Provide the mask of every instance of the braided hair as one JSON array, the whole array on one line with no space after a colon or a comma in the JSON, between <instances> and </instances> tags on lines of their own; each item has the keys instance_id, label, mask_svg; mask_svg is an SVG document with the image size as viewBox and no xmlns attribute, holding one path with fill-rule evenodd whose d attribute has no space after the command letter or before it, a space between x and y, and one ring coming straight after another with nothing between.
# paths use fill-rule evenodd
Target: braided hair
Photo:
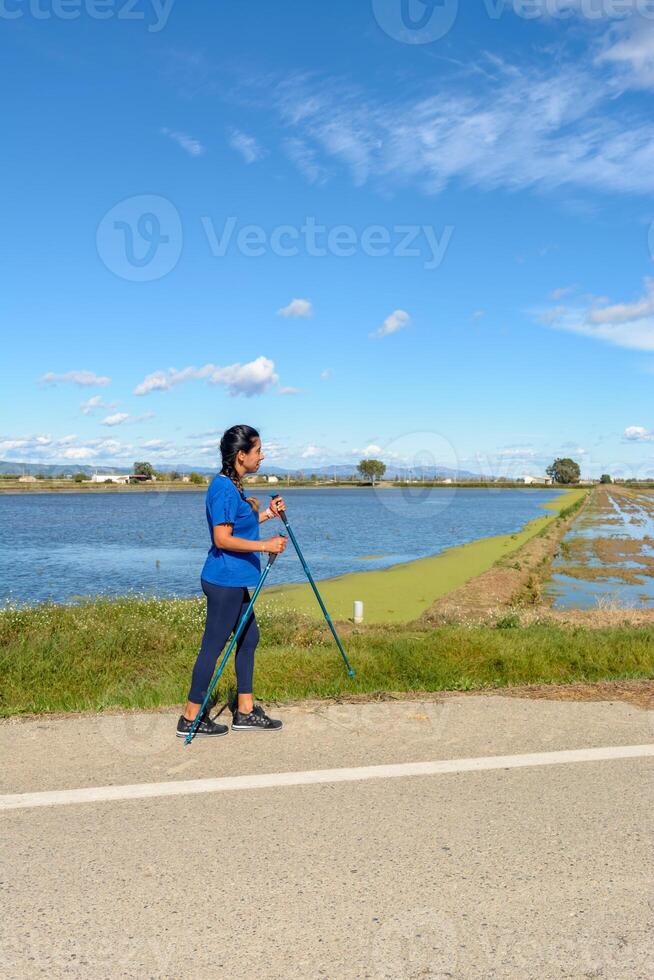
<instances>
[{"instance_id":1,"label":"braided hair","mask_svg":"<svg viewBox=\"0 0 654 980\"><path fill-rule=\"evenodd\" d=\"M221 474L227 476L233 482L242 498L248 502L254 511L258 512L260 505L258 499L254 497L246 497L241 478L236 470L235 463L238 452L242 451L248 454L259 435L258 431L247 425L236 425L225 431L220 442L220 449L222 460Z\"/></svg>"}]
</instances>

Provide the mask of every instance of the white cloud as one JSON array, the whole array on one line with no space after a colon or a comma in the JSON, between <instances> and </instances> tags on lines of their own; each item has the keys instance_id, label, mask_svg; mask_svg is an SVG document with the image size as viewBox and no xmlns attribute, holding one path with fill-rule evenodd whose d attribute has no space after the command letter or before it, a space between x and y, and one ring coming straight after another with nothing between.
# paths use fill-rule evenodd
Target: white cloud
<instances>
[{"instance_id":1,"label":"white cloud","mask_svg":"<svg viewBox=\"0 0 654 980\"><path fill-rule=\"evenodd\" d=\"M59 455L62 458L68 460L81 460L95 458L99 454L99 450L96 450L89 447L71 447L63 450Z\"/></svg>"},{"instance_id":2,"label":"white cloud","mask_svg":"<svg viewBox=\"0 0 654 980\"><path fill-rule=\"evenodd\" d=\"M264 394L271 386L279 381L279 376L275 373L273 360L261 356L245 364L234 364L223 368L209 363L200 368L188 367L181 370L170 368L166 371L156 371L146 377L134 390L135 395L145 395L154 391L166 391L182 383L192 380L205 380L210 384L223 384L232 396L243 395L247 397Z\"/></svg>"},{"instance_id":3,"label":"white cloud","mask_svg":"<svg viewBox=\"0 0 654 980\"><path fill-rule=\"evenodd\" d=\"M565 287L559 287L554 289L550 292L549 297L552 301L558 302L562 299L567 295L574 291L575 287L571 286Z\"/></svg>"},{"instance_id":4,"label":"white cloud","mask_svg":"<svg viewBox=\"0 0 654 980\"><path fill-rule=\"evenodd\" d=\"M569 447L565 447L575 456L581 456L588 455L588 451L585 448L577 446L573 446Z\"/></svg>"},{"instance_id":5,"label":"white cloud","mask_svg":"<svg viewBox=\"0 0 654 980\"><path fill-rule=\"evenodd\" d=\"M486 311L483 309L476 309L472 315L472 319L476 321L482 319L486 315Z\"/></svg>"},{"instance_id":6,"label":"white cloud","mask_svg":"<svg viewBox=\"0 0 654 980\"><path fill-rule=\"evenodd\" d=\"M604 36L602 48L596 58L597 64L608 64L617 69L619 79L625 86L641 89L654 88L654 22L642 17L631 17L618 24L614 25Z\"/></svg>"},{"instance_id":7,"label":"white cloud","mask_svg":"<svg viewBox=\"0 0 654 980\"><path fill-rule=\"evenodd\" d=\"M121 424L128 420L130 416L128 413L119 413L121 412L108 416L102 420L101 424L107 426L113 426Z\"/></svg>"},{"instance_id":8,"label":"white cloud","mask_svg":"<svg viewBox=\"0 0 654 980\"><path fill-rule=\"evenodd\" d=\"M0 439L0 453L7 453L30 446L29 440L25 439L6 438L4 439Z\"/></svg>"},{"instance_id":9,"label":"white cloud","mask_svg":"<svg viewBox=\"0 0 654 980\"><path fill-rule=\"evenodd\" d=\"M379 337L387 336L396 332L401 329L405 328L410 322L410 315L405 311L398 309L390 314L379 329L371 333L370 336Z\"/></svg>"},{"instance_id":10,"label":"white cloud","mask_svg":"<svg viewBox=\"0 0 654 980\"><path fill-rule=\"evenodd\" d=\"M283 396L301 394L301 389L294 387L288 386L286 387L279 387L279 394Z\"/></svg>"},{"instance_id":11,"label":"white cloud","mask_svg":"<svg viewBox=\"0 0 654 980\"><path fill-rule=\"evenodd\" d=\"M193 433L189 434L188 438L193 439L204 439L209 438L213 436L221 437L223 433L223 429L215 429L197 433Z\"/></svg>"},{"instance_id":12,"label":"white cloud","mask_svg":"<svg viewBox=\"0 0 654 980\"><path fill-rule=\"evenodd\" d=\"M629 349L654 351L654 279L645 279L645 296L634 302L609 305L605 298L594 301L588 308L559 306L534 312L536 317L541 323L554 329L567 331Z\"/></svg>"},{"instance_id":13,"label":"white cloud","mask_svg":"<svg viewBox=\"0 0 654 980\"><path fill-rule=\"evenodd\" d=\"M103 419L101 425L114 426L124 424L128 424L132 425L150 420L155 417L155 412L148 412L138 416L133 416L128 413L123 412L118 412Z\"/></svg>"},{"instance_id":14,"label":"white cloud","mask_svg":"<svg viewBox=\"0 0 654 980\"><path fill-rule=\"evenodd\" d=\"M189 136L183 132L173 131L165 127L161 129L161 133L175 142L191 156L198 156L204 153L205 149L200 141Z\"/></svg>"},{"instance_id":15,"label":"white cloud","mask_svg":"<svg viewBox=\"0 0 654 980\"><path fill-rule=\"evenodd\" d=\"M320 375L321 380L329 380L332 376L332 370L328 368L322 371Z\"/></svg>"},{"instance_id":16,"label":"white cloud","mask_svg":"<svg viewBox=\"0 0 654 980\"><path fill-rule=\"evenodd\" d=\"M272 92L273 103L290 133L300 170L306 170L306 161L332 160L348 171L357 186L371 181L381 187L413 185L429 194L438 194L453 180L487 190L537 187L547 191L563 186L615 191L650 193L654 188L654 121L647 114L627 113L616 98L616 82L604 69L588 67L583 61L566 64L559 58L544 59L541 66L518 67L488 55L473 72L434 84L433 90L409 98L397 96L385 101L332 79L319 81L302 76L287 78Z\"/></svg>"},{"instance_id":17,"label":"white cloud","mask_svg":"<svg viewBox=\"0 0 654 980\"><path fill-rule=\"evenodd\" d=\"M624 438L629 441L646 442L654 441L654 430L649 430L641 426L630 426L624 429Z\"/></svg>"},{"instance_id":18,"label":"white cloud","mask_svg":"<svg viewBox=\"0 0 654 980\"><path fill-rule=\"evenodd\" d=\"M173 445L170 441L166 441L158 439L150 439L152 440L147 440L140 443L140 447L143 449L170 449Z\"/></svg>"},{"instance_id":19,"label":"white cloud","mask_svg":"<svg viewBox=\"0 0 654 980\"><path fill-rule=\"evenodd\" d=\"M50 462L55 463L74 460L94 460L117 464L137 458L143 449L143 444L136 448L131 444L107 437L96 438L79 441L76 435L66 435L58 439L42 434L19 437L8 437L0 438L0 454L16 462ZM154 446L146 450L153 458L167 450L165 444L158 448ZM178 450L181 457L194 451L182 447Z\"/></svg>"},{"instance_id":20,"label":"white cloud","mask_svg":"<svg viewBox=\"0 0 654 980\"><path fill-rule=\"evenodd\" d=\"M537 451L529 447L508 447L498 451L495 455L500 458L519 459L526 459L535 458L540 455Z\"/></svg>"},{"instance_id":21,"label":"white cloud","mask_svg":"<svg viewBox=\"0 0 654 980\"><path fill-rule=\"evenodd\" d=\"M310 184L322 185L327 181L329 174L326 168L322 166L318 159L318 153L303 140L296 137L282 141L283 149L300 172Z\"/></svg>"},{"instance_id":22,"label":"white cloud","mask_svg":"<svg viewBox=\"0 0 654 980\"><path fill-rule=\"evenodd\" d=\"M300 298L294 298L287 306L283 307L277 311L279 315L290 318L307 318L311 316L313 312L312 305L309 300Z\"/></svg>"},{"instance_id":23,"label":"white cloud","mask_svg":"<svg viewBox=\"0 0 654 980\"><path fill-rule=\"evenodd\" d=\"M18 437L11 437L0 439L0 453L18 461L48 461L81 460L95 458L101 454L109 452L114 454L122 448L120 443L114 440L96 439L76 444L78 436L71 434L58 438L43 434Z\"/></svg>"},{"instance_id":24,"label":"white cloud","mask_svg":"<svg viewBox=\"0 0 654 980\"><path fill-rule=\"evenodd\" d=\"M323 450L319 447L312 445L308 445L300 454L301 459L307 459L319 457L322 457L324 454Z\"/></svg>"},{"instance_id":25,"label":"white cloud","mask_svg":"<svg viewBox=\"0 0 654 980\"><path fill-rule=\"evenodd\" d=\"M243 395L247 397L264 394L269 387L280 380L274 369L274 362L262 356L246 364L236 364L222 368L217 368L209 379L210 384L222 384L226 386L230 395Z\"/></svg>"},{"instance_id":26,"label":"white cloud","mask_svg":"<svg viewBox=\"0 0 654 980\"><path fill-rule=\"evenodd\" d=\"M33 435L0 437L0 453L11 453L17 451L21 453L34 453L38 455L46 454L69 445L77 439L76 435L70 434L58 439L54 438L48 434L37 434Z\"/></svg>"},{"instance_id":27,"label":"white cloud","mask_svg":"<svg viewBox=\"0 0 654 980\"><path fill-rule=\"evenodd\" d=\"M108 403L103 401L101 395L96 395L81 403L80 408L83 414L89 415L102 410L109 410L115 408L117 403L115 402Z\"/></svg>"},{"instance_id":28,"label":"white cloud","mask_svg":"<svg viewBox=\"0 0 654 980\"><path fill-rule=\"evenodd\" d=\"M228 132L228 143L232 149L240 153L247 164L251 164L259 160L265 155L265 151L254 137L234 128Z\"/></svg>"},{"instance_id":29,"label":"white cloud","mask_svg":"<svg viewBox=\"0 0 654 980\"><path fill-rule=\"evenodd\" d=\"M639 321L644 317L652 316L654 312L654 279L646 278L645 283L645 295L639 300L633 303L606 305L602 308L593 308L588 315L590 322L599 324L606 323L616 324Z\"/></svg>"},{"instance_id":30,"label":"white cloud","mask_svg":"<svg viewBox=\"0 0 654 980\"><path fill-rule=\"evenodd\" d=\"M99 376L92 372L88 371L71 371L64 373L57 373L49 372L45 374L39 379L39 383L43 385L54 385L60 383L72 383L82 386L108 386L111 382L111 378L104 376Z\"/></svg>"}]
</instances>

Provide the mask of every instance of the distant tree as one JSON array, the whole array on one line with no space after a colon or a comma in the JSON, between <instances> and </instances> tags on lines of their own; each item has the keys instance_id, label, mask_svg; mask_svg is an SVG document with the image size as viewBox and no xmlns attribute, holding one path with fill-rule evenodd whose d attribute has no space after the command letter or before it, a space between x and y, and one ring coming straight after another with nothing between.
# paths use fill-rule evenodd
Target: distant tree
<instances>
[{"instance_id":1,"label":"distant tree","mask_svg":"<svg viewBox=\"0 0 654 980\"><path fill-rule=\"evenodd\" d=\"M205 478L200 474L196 472L191 472L189 478L191 483L196 485L205 484Z\"/></svg>"},{"instance_id":2,"label":"distant tree","mask_svg":"<svg viewBox=\"0 0 654 980\"><path fill-rule=\"evenodd\" d=\"M181 479L181 476L179 472L175 470L172 470L168 475L168 479L171 481L176 481Z\"/></svg>"},{"instance_id":3,"label":"distant tree","mask_svg":"<svg viewBox=\"0 0 654 980\"><path fill-rule=\"evenodd\" d=\"M133 465L133 471L134 475L146 477L148 479L152 479L155 474L153 466L148 462L135 462Z\"/></svg>"},{"instance_id":4,"label":"distant tree","mask_svg":"<svg viewBox=\"0 0 654 980\"><path fill-rule=\"evenodd\" d=\"M36 473L35 476L37 480L44 480L46 477L44 473L40 472L38 473Z\"/></svg>"},{"instance_id":5,"label":"distant tree","mask_svg":"<svg viewBox=\"0 0 654 980\"><path fill-rule=\"evenodd\" d=\"M366 480L370 479L374 484L375 478L380 479L384 474L386 470L386 466L381 460L375 459L362 459L356 467L361 477Z\"/></svg>"},{"instance_id":6,"label":"distant tree","mask_svg":"<svg viewBox=\"0 0 654 980\"><path fill-rule=\"evenodd\" d=\"M611 475L607 474L602 474L600 478L600 483L604 484L608 484L612 483Z\"/></svg>"},{"instance_id":7,"label":"distant tree","mask_svg":"<svg viewBox=\"0 0 654 980\"><path fill-rule=\"evenodd\" d=\"M86 476L83 472L79 472L75 474L73 478L74 482L78 483L82 483L86 480Z\"/></svg>"},{"instance_id":8,"label":"distant tree","mask_svg":"<svg viewBox=\"0 0 654 980\"><path fill-rule=\"evenodd\" d=\"M562 484L567 484L578 483L580 478L580 468L578 464L570 458L557 458L546 470L547 475L551 477L555 483Z\"/></svg>"},{"instance_id":9,"label":"distant tree","mask_svg":"<svg viewBox=\"0 0 654 980\"><path fill-rule=\"evenodd\" d=\"M318 478L317 474L313 473L310 476L310 481L314 483L318 480Z\"/></svg>"}]
</instances>

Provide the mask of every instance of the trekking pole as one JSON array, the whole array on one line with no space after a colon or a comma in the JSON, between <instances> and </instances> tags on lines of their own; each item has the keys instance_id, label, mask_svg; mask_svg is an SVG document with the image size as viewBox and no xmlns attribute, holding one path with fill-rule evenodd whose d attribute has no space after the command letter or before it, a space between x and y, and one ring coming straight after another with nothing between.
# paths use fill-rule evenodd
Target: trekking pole
<instances>
[{"instance_id":1,"label":"trekking pole","mask_svg":"<svg viewBox=\"0 0 654 980\"><path fill-rule=\"evenodd\" d=\"M355 673L350 664L344 650L328 612L319 593L314 580L302 553L299 545L284 511L280 511L279 515L283 521L314 592L343 659L349 676L354 677ZM280 496L277 494L270 494L272 500Z\"/></svg>"},{"instance_id":2,"label":"trekking pole","mask_svg":"<svg viewBox=\"0 0 654 980\"><path fill-rule=\"evenodd\" d=\"M217 672L210 685L200 708L183 743L188 745L192 740L215 687L226 665L227 661L234 646L239 638L257 597L272 566L277 557L277 553L270 553L266 567L262 574L246 610L243 615L228 647L223 657Z\"/></svg>"}]
</instances>

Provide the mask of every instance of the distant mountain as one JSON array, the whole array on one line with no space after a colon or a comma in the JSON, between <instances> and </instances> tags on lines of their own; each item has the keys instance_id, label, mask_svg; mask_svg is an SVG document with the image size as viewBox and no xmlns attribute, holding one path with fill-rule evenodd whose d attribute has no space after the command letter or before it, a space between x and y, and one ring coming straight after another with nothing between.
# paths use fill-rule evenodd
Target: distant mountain
<instances>
[{"instance_id":1,"label":"distant mountain","mask_svg":"<svg viewBox=\"0 0 654 980\"><path fill-rule=\"evenodd\" d=\"M383 479L392 479L396 476L404 478L430 478L435 476L445 478L450 477L454 479L458 477L467 479L474 478L478 479L479 475L466 470L455 470L451 468L437 465L431 467L419 466L411 468L387 465ZM343 465L313 467L309 465L290 471L292 473L302 472L306 475L313 473L326 476L335 475L340 477L358 475L356 465L352 464L341 464ZM278 474L275 469L271 468L267 472Z\"/></svg>"},{"instance_id":2,"label":"distant mountain","mask_svg":"<svg viewBox=\"0 0 654 980\"><path fill-rule=\"evenodd\" d=\"M127 464L121 467L84 464L69 461L60 463L28 463L12 461L0 461L0 474L41 475L46 477L71 476L77 473L83 473L89 478L95 473L108 475L131 472L132 466ZM336 464L332 466L308 466L289 468L283 468L272 466L263 467L261 471L262 475L273 475L283 478L287 477L296 478L302 473L306 479L312 474L325 477L347 478L357 476L356 464ZM456 470L443 466L427 467L421 466L410 469L389 465L386 470L384 479L393 479L397 476L403 479L412 478L428 478L479 479L478 475L466 470ZM180 473L198 472L203 475L211 475L218 472L219 467L204 467L160 462L152 464L163 471L175 470Z\"/></svg>"},{"instance_id":3,"label":"distant mountain","mask_svg":"<svg viewBox=\"0 0 654 980\"><path fill-rule=\"evenodd\" d=\"M131 466L122 468L107 466L91 466L72 462L49 464L20 462L16 461L0 461L0 474L25 475L42 475L48 477L58 476L62 474L67 476L82 472L89 477L94 473L108 474L120 473L131 471Z\"/></svg>"}]
</instances>

